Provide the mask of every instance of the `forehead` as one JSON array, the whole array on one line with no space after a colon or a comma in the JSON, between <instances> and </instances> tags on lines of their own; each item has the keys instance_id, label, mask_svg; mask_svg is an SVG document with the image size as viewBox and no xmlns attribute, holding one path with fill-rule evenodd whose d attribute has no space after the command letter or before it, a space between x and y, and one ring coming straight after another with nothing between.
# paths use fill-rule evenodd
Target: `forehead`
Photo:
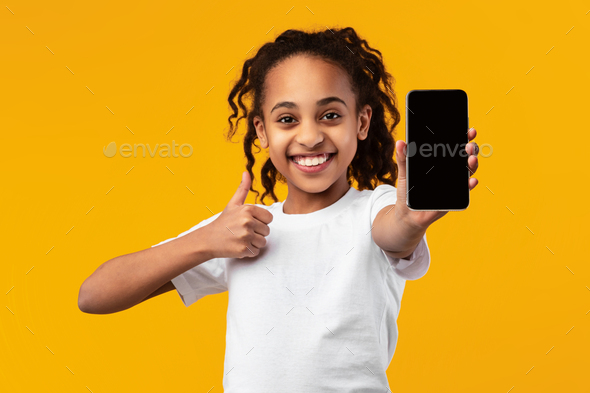
<instances>
[{"instance_id":1,"label":"forehead","mask_svg":"<svg viewBox=\"0 0 590 393\"><path fill-rule=\"evenodd\" d=\"M327 62L319 58L305 55L298 55L281 62L268 73L265 82L265 111L271 109L278 101L293 101L301 107L311 103L315 106L317 100L330 96L339 96L348 103L355 101L347 73L337 65Z\"/></svg>"}]
</instances>

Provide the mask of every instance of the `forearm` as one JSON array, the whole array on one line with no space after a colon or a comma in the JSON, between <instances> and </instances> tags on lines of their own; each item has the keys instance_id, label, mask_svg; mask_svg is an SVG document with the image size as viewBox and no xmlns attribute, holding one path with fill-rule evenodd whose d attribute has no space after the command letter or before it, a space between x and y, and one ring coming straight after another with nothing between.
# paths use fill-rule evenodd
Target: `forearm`
<instances>
[{"instance_id":1,"label":"forearm","mask_svg":"<svg viewBox=\"0 0 590 393\"><path fill-rule=\"evenodd\" d=\"M422 228L411 225L405 220L394 212L394 208L374 222L375 225L384 226L379 230L373 232L373 238L377 245L389 255L395 258L409 258L426 232L426 228Z\"/></svg>"},{"instance_id":2,"label":"forearm","mask_svg":"<svg viewBox=\"0 0 590 393\"><path fill-rule=\"evenodd\" d=\"M168 242L155 247L116 257L100 265L93 274L85 280L80 289L79 300L80 308L87 312L98 314L113 313L127 309L139 303L156 290L173 278L199 264L212 258L211 253L208 249L207 231L205 226L177 239Z\"/></svg>"}]
</instances>

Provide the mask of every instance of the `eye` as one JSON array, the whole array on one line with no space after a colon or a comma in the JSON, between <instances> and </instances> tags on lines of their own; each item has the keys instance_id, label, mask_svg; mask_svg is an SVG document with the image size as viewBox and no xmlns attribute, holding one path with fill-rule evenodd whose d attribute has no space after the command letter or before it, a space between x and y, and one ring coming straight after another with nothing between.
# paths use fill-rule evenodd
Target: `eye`
<instances>
[{"instance_id":1,"label":"eye","mask_svg":"<svg viewBox=\"0 0 590 393\"><path fill-rule=\"evenodd\" d=\"M280 118L279 117L278 122L285 124L291 124L292 122L293 121L288 121L284 122L283 120L285 119L289 119L293 120L294 118L290 116L284 116ZM330 112L328 113L321 118L323 118L329 115L336 115L337 117L337 118L342 117L342 116L335 112ZM333 118L327 120L332 120L337 119L333 117Z\"/></svg>"},{"instance_id":2,"label":"eye","mask_svg":"<svg viewBox=\"0 0 590 393\"><path fill-rule=\"evenodd\" d=\"M285 124L289 124L292 122L284 122L281 120L288 119L294 119L290 116L285 116L283 117L278 119L278 122L281 122Z\"/></svg>"},{"instance_id":3,"label":"eye","mask_svg":"<svg viewBox=\"0 0 590 393\"><path fill-rule=\"evenodd\" d=\"M330 112L325 115L324 116L324 117L330 115L335 115L339 117L341 117L338 113L334 112ZM327 120L329 120L336 119L334 118L330 119Z\"/></svg>"}]
</instances>

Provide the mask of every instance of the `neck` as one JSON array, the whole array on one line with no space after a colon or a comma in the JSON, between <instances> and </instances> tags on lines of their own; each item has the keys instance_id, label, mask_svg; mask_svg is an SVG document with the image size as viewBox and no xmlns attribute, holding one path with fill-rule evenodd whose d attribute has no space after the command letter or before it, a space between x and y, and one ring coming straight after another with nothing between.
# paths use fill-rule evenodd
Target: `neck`
<instances>
[{"instance_id":1,"label":"neck","mask_svg":"<svg viewBox=\"0 0 590 393\"><path fill-rule=\"evenodd\" d=\"M350 188L346 178L346 173L324 191L316 193L309 193L299 188L292 183L288 182L288 195L283 205L283 212L286 214L308 214L325 208L333 204L345 195Z\"/></svg>"}]
</instances>

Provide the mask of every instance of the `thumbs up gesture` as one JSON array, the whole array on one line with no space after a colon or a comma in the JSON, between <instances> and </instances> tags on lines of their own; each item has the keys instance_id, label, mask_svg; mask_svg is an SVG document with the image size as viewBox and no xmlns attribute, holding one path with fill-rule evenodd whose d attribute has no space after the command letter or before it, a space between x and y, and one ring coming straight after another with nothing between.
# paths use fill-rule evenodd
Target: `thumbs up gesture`
<instances>
[{"instance_id":1,"label":"thumbs up gesture","mask_svg":"<svg viewBox=\"0 0 590 393\"><path fill-rule=\"evenodd\" d=\"M251 177L245 170L242 174L242 180L237 190L226 206L222 213L212 222L208 226L210 230L213 252L213 257L230 258L256 257L266 244L266 237L270 232L269 224L273 218L272 214L266 209L253 205L244 203L251 185Z\"/></svg>"}]
</instances>

